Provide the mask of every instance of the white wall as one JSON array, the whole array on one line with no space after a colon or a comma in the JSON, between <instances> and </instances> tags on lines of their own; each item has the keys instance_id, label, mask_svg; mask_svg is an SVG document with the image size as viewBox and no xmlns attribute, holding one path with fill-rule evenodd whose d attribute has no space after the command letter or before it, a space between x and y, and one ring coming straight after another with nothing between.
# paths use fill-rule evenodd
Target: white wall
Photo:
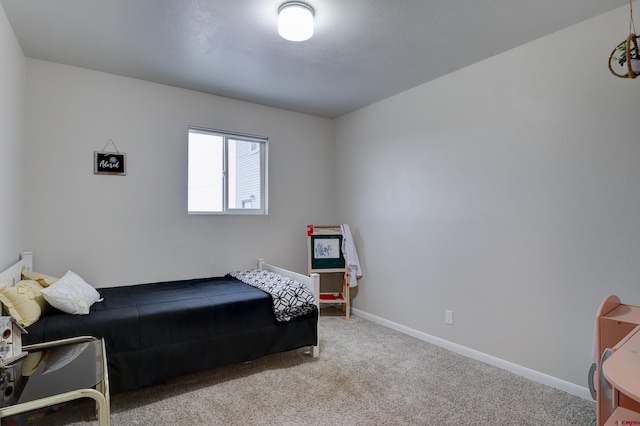
<instances>
[{"instance_id":1,"label":"white wall","mask_svg":"<svg viewBox=\"0 0 640 426\"><path fill-rule=\"evenodd\" d=\"M330 221L332 217L331 168L333 123L329 120L127 78L30 59L27 63L27 109L26 148L27 162L25 233L26 245L35 252L35 269L58 276L71 269L98 287L223 274L231 270L253 266L257 257L302 272L306 272L306 223ZM187 130L189 125L260 135L269 137L269 181L270 195L268 216L196 216L187 214ZM127 157L127 176L93 175L93 151L101 151L110 138Z\"/></svg>"},{"instance_id":2,"label":"white wall","mask_svg":"<svg viewBox=\"0 0 640 426\"><path fill-rule=\"evenodd\" d=\"M25 58L7 19L3 8L0 4L0 150L2 154L0 164L0 271L18 260L18 253L23 250L22 241L22 231L23 157L24 102L25 82Z\"/></svg>"},{"instance_id":3,"label":"white wall","mask_svg":"<svg viewBox=\"0 0 640 426\"><path fill-rule=\"evenodd\" d=\"M628 35L628 9L624 7L336 119L336 160L338 221L351 224L364 272L354 307L373 315L585 387L596 309L606 294L617 294L627 303L640 304L640 81L618 79L609 73L606 61L612 49ZM444 309L454 310L454 326L444 324Z\"/></svg>"}]
</instances>

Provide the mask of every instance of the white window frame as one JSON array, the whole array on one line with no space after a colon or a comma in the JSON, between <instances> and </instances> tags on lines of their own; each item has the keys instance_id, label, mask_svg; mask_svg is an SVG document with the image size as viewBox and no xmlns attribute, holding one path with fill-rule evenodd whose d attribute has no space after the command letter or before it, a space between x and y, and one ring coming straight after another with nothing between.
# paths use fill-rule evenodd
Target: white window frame
<instances>
[{"instance_id":1,"label":"white window frame","mask_svg":"<svg viewBox=\"0 0 640 426\"><path fill-rule=\"evenodd\" d=\"M268 215L268 138L264 137L220 130L193 126L189 126L188 131L188 136L191 132L215 136L223 138L223 153L222 200L222 211L190 211L187 205L188 215ZM229 140L233 140L256 143L259 148L260 162L260 191L261 207L248 209L238 208L230 208L229 197L229 159L228 146ZM252 154L257 150L251 149Z\"/></svg>"}]
</instances>

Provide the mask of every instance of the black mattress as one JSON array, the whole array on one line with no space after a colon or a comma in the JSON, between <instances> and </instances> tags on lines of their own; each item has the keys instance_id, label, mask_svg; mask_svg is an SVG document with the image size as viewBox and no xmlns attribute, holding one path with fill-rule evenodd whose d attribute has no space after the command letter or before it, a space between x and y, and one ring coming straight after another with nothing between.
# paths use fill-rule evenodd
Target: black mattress
<instances>
[{"instance_id":1,"label":"black mattress","mask_svg":"<svg viewBox=\"0 0 640 426\"><path fill-rule=\"evenodd\" d=\"M271 295L229 276L104 288L98 289L104 300L93 305L88 315L70 315L54 309L27 328L28 334L23 336L23 345L83 335L105 338L111 392L116 393L165 382L172 377L205 369L247 361L266 355L317 344L318 311L284 322L275 320Z\"/></svg>"}]
</instances>

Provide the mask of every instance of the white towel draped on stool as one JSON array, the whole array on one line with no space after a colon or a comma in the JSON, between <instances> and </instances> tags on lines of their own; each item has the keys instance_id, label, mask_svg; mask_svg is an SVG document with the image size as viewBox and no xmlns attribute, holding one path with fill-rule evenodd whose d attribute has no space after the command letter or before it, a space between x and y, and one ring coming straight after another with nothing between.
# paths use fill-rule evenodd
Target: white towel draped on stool
<instances>
[{"instance_id":1,"label":"white towel draped on stool","mask_svg":"<svg viewBox=\"0 0 640 426\"><path fill-rule=\"evenodd\" d=\"M356 287L358 278L362 277L362 273L358 257L349 226L346 224L341 224L341 229L343 237L342 246L342 251L349 273L349 287Z\"/></svg>"}]
</instances>

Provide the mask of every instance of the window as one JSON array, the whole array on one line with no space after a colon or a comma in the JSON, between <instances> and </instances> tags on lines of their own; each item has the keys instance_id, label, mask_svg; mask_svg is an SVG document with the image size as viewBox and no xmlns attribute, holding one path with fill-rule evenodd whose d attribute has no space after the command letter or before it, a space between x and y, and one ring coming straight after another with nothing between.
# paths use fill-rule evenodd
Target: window
<instances>
[{"instance_id":1,"label":"window","mask_svg":"<svg viewBox=\"0 0 640 426\"><path fill-rule=\"evenodd\" d=\"M267 214L267 175L266 170L267 138L190 127L188 136L188 214Z\"/></svg>"}]
</instances>

